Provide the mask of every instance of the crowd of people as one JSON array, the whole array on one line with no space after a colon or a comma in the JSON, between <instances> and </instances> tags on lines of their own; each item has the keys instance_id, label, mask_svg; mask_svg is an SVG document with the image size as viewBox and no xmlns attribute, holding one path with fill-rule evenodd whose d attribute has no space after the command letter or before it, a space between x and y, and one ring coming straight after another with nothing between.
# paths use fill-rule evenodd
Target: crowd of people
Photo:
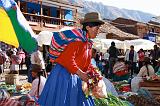
<instances>
[{"instance_id":1,"label":"crowd of people","mask_svg":"<svg viewBox=\"0 0 160 106\"><path fill-rule=\"evenodd\" d=\"M91 63L95 63L105 77L114 81L130 80L131 88L133 92L137 92L139 88L139 83L142 82L144 77L150 77L156 75L160 72L160 48L156 45L154 45L153 50L147 51L140 49L137 53L134 49L134 46L132 45L130 46L130 50L127 50L123 55L119 53L118 49L115 47L115 43L113 42L111 43L111 47L103 54L99 52L94 53L95 57L93 57L95 61Z\"/></svg>"},{"instance_id":2,"label":"crowd of people","mask_svg":"<svg viewBox=\"0 0 160 106\"><path fill-rule=\"evenodd\" d=\"M134 75L139 73L139 72L144 65L145 63L145 59L147 56L150 60L150 62L151 66L155 69L155 71L159 70L157 69L158 65L158 60L160 57L160 50L158 46L156 45L154 45L154 49L149 51L144 51L146 50L140 49L137 53L134 49L134 47L135 46L131 45L129 50L125 50L127 51L123 54L122 55L116 47L114 42L112 42L110 48L104 53L100 52L96 52L95 55L94 60L95 58L95 63L96 63L98 67L101 71L106 77L109 76L111 78L115 77L114 76L113 74L117 73L117 71L121 69L121 70L125 70L129 73L131 78L133 78Z\"/></svg>"}]
</instances>

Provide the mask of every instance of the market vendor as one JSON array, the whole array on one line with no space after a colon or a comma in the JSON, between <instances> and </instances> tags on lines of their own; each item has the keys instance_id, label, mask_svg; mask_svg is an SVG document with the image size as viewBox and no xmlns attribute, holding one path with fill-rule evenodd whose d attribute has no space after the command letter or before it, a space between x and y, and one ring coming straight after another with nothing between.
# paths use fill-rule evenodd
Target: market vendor
<instances>
[{"instance_id":1,"label":"market vendor","mask_svg":"<svg viewBox=\"0 0 160 106\"><path fill-rule=\"evenodd\" d=\"M118 56L118 60L113 67L113 80L116 81L128 80L129 75L128 74L128 66L129 65L125 64L124 60L124 56Z\"/></svg>"},{"instance_id":2,"label":"market vendor","mask_svg":"<svg viewBox=\"0 0 160 106\"><path fill-rule=\"evenodd\" d=\"M46 79L43 75L42 77L43 72L41 66L36 64L33 64L31 69L32 73L32 77L34 77L35 78L32 83L32 87L30 92L29 93L30 97L31 96L39 97L39 96L41 93L44 87L46 80Z\"/></svg>"},{"instance_id":3,"label":"market vendor","mask_svg":"<svg viewBox=\"0 0 160 106\"><path fill-rule=\"evenodd\" d=\"M132 79L131 84L131 88L133 92L137 92L139 88L139 82L143 81L143 77L147 77L155 75L154 69L151 65L150 58L149 57L145 57L144 60L144 64L142 68L140 70L137 76Z\"/></svg>"},{"instance_id":4,"label":"market vendor","mask_svg":"<svg viewBox=\"0 0 160 106\"><path fill-rule=\"evenodd\" d=\"M55 65L50 74L48 78L43 91L38 101L38 103L42 106L94 106L94 102L92 98L93 97L90 97L86 98L84 93L82 90L82 81L88 82L89 77L87 76L87 72L90 66L93 69L90 64L91 60L92 43L91 39L96 38L97 35L99 31L100 26L105 23L101 20L100 15L96 12L86 13L84 19L81 23L83 26L82 31L81 29L77 29L67 30L60 33L61 32L55 32L52 34L56 35L52 37L51 45L49 50L50 52L49 57L50 55L51 61L55 63Z\"/></svg>"}]
</instances>

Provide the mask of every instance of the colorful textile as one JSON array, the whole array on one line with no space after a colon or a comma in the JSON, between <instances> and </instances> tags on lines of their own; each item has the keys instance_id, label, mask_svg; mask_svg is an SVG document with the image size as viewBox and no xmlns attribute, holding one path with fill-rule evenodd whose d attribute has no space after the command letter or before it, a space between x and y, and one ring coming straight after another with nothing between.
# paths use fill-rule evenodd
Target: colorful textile
<instances>
[{"instance_id":1,"label":"colorful textile","mask_svg":"<svg viewBox=\"0 0 160 106\"><path fill-rule=\"evenodd\" d=\"M17 100L13 100L15 99L7 98L9 99L1 100L0 101L0 106L21 106L20 102Z\"/></svg>"},{"instance_id":2,"label":"colorful textile","mask_svg":"<svg viewBox=\"0 0 160 106\"><path fill-rule=\"evenodd\" d=\"M42 92L38 101L38 102L40 105L41 106L94 106L94 102L92 98L89 95L88 100L85 96L82 90L82 82L80 78L75 74L73 75L68 72L64 67L59 64L56 64L56 65L52 70L48 78L44 88Z\"/></svg>"},{"instance_id":3,"label":"colorful textile","mask_svg":"<svg viewBox=\"0 0 160 106\"><path fill-rule=\"evenodd\" d=\"M119 62L115 63L115 64L113 68L113 73L117 75L118 76L122 76L128 74L128 71L126 67L124 62Z\"/></svg>"},{"instance_id":4,"label":"colorful textile","mask_svg":"<svg viewBox=\"0 0 160 106\"><path fill-rule=\"evenodd\" d=\"M70 73L74 74L76 73L78 69L80 69L84 72L88 70L88 68L91 63L92 50L91 47L92 44L88 42L73 42L69 44L68 45L67 47L55 61L55 62L60 64L67 69Z\"/></svg>"},{"instance_id":5,"label":"colorful textile","mask_svg":"<svg viewBox=\"0 0 160 106\"><path fill-rule=\"evenodd\" d=\"M8 44L15 46L17 49L20 45L25 51L30 52L32 52L36 50L37 48L37 41L33 38L35 35L32 30L31 28L22 14L19 8L14 0L0 0L0 41L2 41Z\"/></svg>"},{"instance_id":6,"label":"colorful textile","mask_svg":"<svg viewBox=\"0 0 160 106\"><path fill-rule=\"evenodd\" d=\"M71 42L78 41L82 41L84 42L88 40L86 36L86 33L80 29L71 29L73 30L68 30L60 32L53 32L53 35L49 51L50 53L49 55L51 62L55 62L54 61L61 53L62 52L63 52L66 46Z\"/></svg>"}]
</instances>

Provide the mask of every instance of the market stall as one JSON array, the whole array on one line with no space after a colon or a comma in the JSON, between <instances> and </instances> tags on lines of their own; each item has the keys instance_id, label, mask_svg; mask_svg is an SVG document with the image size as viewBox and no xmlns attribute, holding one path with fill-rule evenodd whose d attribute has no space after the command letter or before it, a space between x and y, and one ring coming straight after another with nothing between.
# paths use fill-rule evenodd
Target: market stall
<instances>
[{"instance_id":1,"label":"market stall","mask_svg":"<svg viewBox=\"0 0 160 106\"><path fill-rule=\"evenodd\" d=\"M159 96L160 96L160 77L156 75L154 76L153 76L147 79L144 79L143 82L140 82L139 87L142 88L147 89L154 97Z\"/></svg>"},{"instance_id":2,"label":"market stall","mask_svg":"<svg viewBox=\"0 0 160 106\"><path fill-rule=\"evenodd\" d=\"M25 83L21 85L15 85L15 84L13 85L4 83L0 83L0 106L23 106L29 104L30 104L30 106L37 106L33 104L36 104L34 99L30 96L29 97L28 93L31 89L32 86L31 83ZM32 105L31 104L32 102Z\"/></svg>"},{"instance_id":3,"label":"market stall","mask_svg":"<svg viewBox=\"0 0 160 106\"><path fill-rule=\"evenodd\" d=\"M92 39L94 43L93 42L93 47L101 51L102 52L106 52L107 50L107 48L108 50L111 45L111 42L115 42L116 47L119 49L124 49L124 45L123 41L118 40L114 39L105 39L95 38L97 39Z\"/></svg>"},{"instance_id":4,"label":"market stall","mask_svg":"<svg viewBox=\"0 0 160 106\"><path fill-rule=\"evenodd\" d=\"M125 49L130 49L130 46L133 45L134 46L134 50L137 51L139 51L141 49L146 50L150 50L154 48L152 47L156 44L153 42L148 40L142 39L137 39L133 40L126 40L124 41Z\"/></svg>"}]
</instances>

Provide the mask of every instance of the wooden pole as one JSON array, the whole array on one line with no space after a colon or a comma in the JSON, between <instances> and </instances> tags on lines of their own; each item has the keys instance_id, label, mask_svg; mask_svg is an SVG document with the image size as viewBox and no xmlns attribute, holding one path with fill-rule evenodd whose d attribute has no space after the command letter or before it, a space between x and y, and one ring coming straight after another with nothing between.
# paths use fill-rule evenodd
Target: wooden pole
<instances>
[{"instance_id":1,"label":"wooden pole","mask_svg":"<svg viewBox=\"0 0 160 106\"><path fill-rule=\"evenodd\" d=\"M40 21L40 26L42 29L43 25L43 21L42 17L43 13L42 2L42 0L40 2L40 18L41 16Z\"/></svg>"},{"instance_id":2,"label":"wooden pole","mask_svg":"<svg viewBox=\"0 0 160 106\"><path fill-rule=\"evenodd\" d=\"M60 25L62 25L62 10L60 5Z\"/></svg>"}]
</instances>

